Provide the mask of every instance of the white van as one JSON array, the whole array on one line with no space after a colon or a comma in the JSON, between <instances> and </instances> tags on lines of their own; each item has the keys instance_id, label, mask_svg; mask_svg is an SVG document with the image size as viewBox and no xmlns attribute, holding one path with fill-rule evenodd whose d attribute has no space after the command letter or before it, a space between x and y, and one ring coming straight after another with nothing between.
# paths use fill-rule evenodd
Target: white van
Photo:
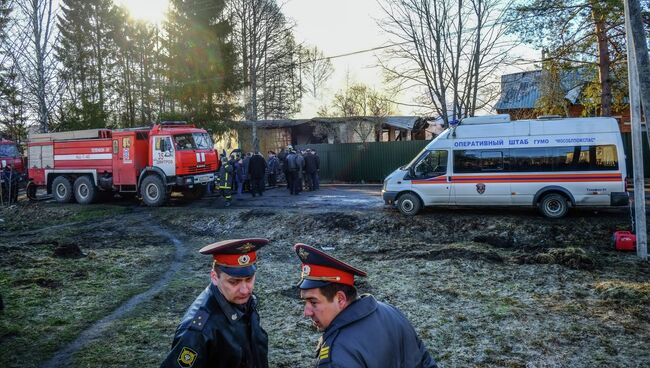
<instances>
[{"instance_id":1,"label":"white van","mask_svg":"<svg viewBox=\"0 0 650 368\"><path fill-rule=\"evenodd\" d=\"M537 206L542 214L550 218L561 218L573 206L627 206L625 154L617 121L612 118L574 118L542 117L536 120L510 121L510 115L465 118L458 126L447 129L427 145L425 149L408 164L394 171L384 181L382 195L386 204L395 204L404 215L414 215L424 206Z\"/></svg>"}]
</instances>

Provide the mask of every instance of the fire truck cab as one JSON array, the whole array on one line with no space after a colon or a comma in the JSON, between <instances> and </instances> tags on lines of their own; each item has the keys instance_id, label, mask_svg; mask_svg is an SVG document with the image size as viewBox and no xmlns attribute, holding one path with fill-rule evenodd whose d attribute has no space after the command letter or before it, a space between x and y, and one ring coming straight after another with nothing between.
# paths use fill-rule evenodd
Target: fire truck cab
<instances>
[{"instance_id":1,"label":"fire truck cab","mask_svg":"<svg viewBox=\"0 0 650 368\"><path fill-rule=\"evenodd\" d=\"M182 122L165 122L151 127L114 130L102 129L31 135L29 141L29 170L30 184L27 195L33 197L38 186L44 186L58 202L69 202L74 198L80 204L92 203L100 193L118 192L124 195L139 195L147 206L159 206L165 203L172 191L179 192L190 198L200 198L205 192L207 184L214 180L214 173L217 169L217 159L210 136L206 131Z\"/></svg>"},{"instance_id":2,"label":"fire truck cab","mask_svg":"<svg viewBox=\"0 0 650 368\"><path fill-rule=\"evenodd\" d=\"M21 154L16 143L10 140L0 138L0 204L15 203L17 200L19 187L25 178L25 159Z\"/></svg>"},{"instance_id":3,"label":"fire truck cab","mask_svg":"<svg viewBox=\"0 0 650 368\"><path fill-rule=\"evenodd\" d=\"M2 138L0 138L0 168L3 169L10 167L11 168L20 175L25 175L25 164L24 159L20 153L17 144L13 141Z\"/></svg>"}]
</instances>

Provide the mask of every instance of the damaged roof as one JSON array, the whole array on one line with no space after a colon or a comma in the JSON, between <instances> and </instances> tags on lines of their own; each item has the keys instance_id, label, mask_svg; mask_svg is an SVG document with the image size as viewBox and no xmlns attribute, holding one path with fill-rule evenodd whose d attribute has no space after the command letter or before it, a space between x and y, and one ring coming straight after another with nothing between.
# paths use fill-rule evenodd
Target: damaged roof
<instances>
[{"instance_id":1,"label":"damaged roof","mask_svg":"<svg viewBox=\"0 0 650 368\"><path fill-rule=\"evenodd\" d=\"M293 127L309 123L344 123L354 121L361 121L380 122L385 125L400 129L412 130L426 128L426 123L430 118L415 116L392 116L384 117L362 116L354 116L352 117L315 117L311 119L289 119L267 120L261 120L256 122L258 128L266 129L275 128L286 128ZM247 120L239 122L248 128L252 127L254 122Z\"/></svg>"},{"instance_id":2,"label":"damaged roof","mask_svg":"<svg viewBox=\"0 0 650 368\"><path fill-rule=\"evenodd\" d=\"M501 95L495 107L498 110L525 109L533 109L541 94L540 89L540 84L543 72L542 70L530 71L503 75L501 78ZM594 71L587 68L575 68L562 71L560 83L565 94L565 98L573 104L577 103L582 92L587 83L591 82L594 77Z\"/></svg>"},{"instance_id":3,"label":"damaged roof","mask_svg":"<svg viewBox=\"0 0 650 368\"><path fill-rule=\"evenodd\" d=\"M304 124L309 122L309 119L278 119L276 120L260 120L255 122L258 128L268 129L271 128L279 128L292 127ZM246 120L244 121L240 121L239 123L249 128L253 127L253 121Z\"/></svg>"}]
</instances>

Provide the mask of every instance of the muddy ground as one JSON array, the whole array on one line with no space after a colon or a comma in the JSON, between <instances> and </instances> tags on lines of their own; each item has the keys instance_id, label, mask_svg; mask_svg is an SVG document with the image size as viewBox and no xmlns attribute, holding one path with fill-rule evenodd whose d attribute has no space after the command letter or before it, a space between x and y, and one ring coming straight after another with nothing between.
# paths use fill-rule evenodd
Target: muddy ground
<instances>
[{"instance_id":1,"label":"muddy ground","mask_svg":"<svg viewBox=\"0 0 650 368\"><path fill-rule=\"evenodd\" d=\"M261 302L262 322L270 337L270 362L272 367L310 367L318 334L302 316L302 306L295 285L299 277L299 264L291 245L301 242L317 246L366 270L370 276L359 281L359 289L400 308L412 322L430 352L443 367L625 367L650 366L647 342L650 337L650 266L632 254L613 251L610 238L613 231L630 226L626 211L576 211L560 222L543 219L528 209L435 209L409 219L383 206L375 189L345 188L292 197L279 190L267 193L266 199L247 199L225 209L220 198L208 198L192 203L174 200L166 208L150 209L126 200L87 206L24 202L0 211L0 291L5 305L0 315L0 367L92 367L157 366L167 353L176 326L191 301L207 285L210 260L196 252L203 245L223 239L250 236L270 238L271 244L259 252L260 264L256 292Z\"/></svg>"}]
</instances>

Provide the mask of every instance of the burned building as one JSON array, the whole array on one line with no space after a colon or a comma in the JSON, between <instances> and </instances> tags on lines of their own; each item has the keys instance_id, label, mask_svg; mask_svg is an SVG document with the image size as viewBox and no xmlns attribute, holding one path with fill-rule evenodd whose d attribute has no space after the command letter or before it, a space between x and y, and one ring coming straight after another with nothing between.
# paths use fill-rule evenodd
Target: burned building
<instances>
[{"instance_id":1,"label":"burned building","mask_svg":"<svg viewBox=\"0 0 650 368\"><path fill-rule=\"evenodd\" d=\"M244 121L236 123L235 133L238 146L246 150L252 150L252 128L255 123L260 144L260 151L265 152L272 150L276 151L290 144L296 145L326 143L330 144L343 143L354 143L409 140L423 140L433 138L433 132L429 128L434 119L430 118L414 116L365 117L319 117L311 119L293 119L250 121ZM228 150L235 147L227 147L223 141L217 141L217 148Z\"/></svg>"}]
</instances>

